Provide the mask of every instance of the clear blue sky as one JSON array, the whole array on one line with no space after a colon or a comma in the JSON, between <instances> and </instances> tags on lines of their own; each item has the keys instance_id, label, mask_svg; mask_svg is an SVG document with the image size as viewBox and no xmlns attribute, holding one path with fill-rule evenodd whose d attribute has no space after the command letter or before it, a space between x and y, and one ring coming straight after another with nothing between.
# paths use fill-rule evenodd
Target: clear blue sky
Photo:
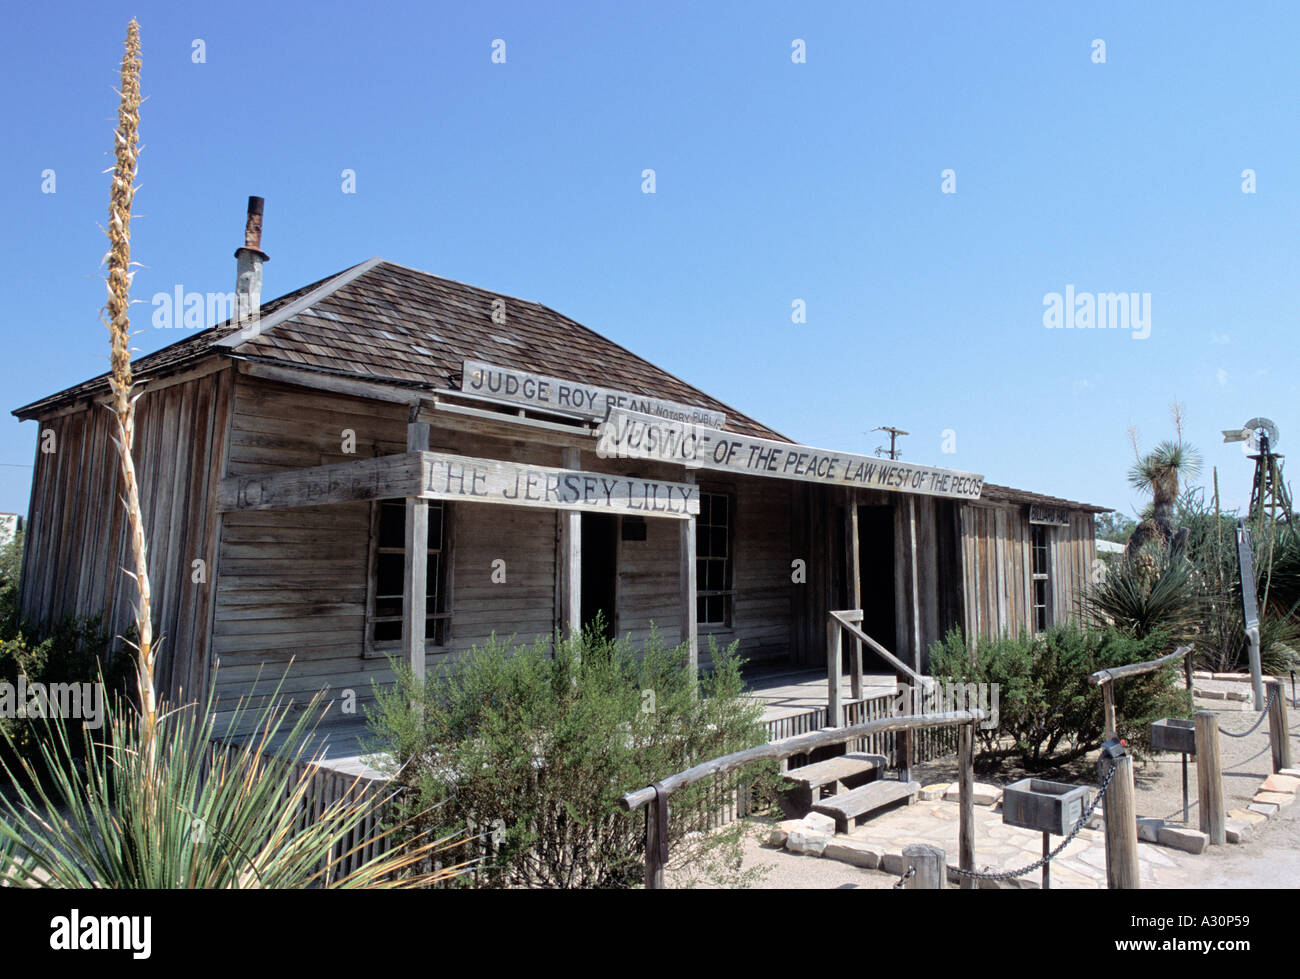
<instances>
[{"instance_id":1,"label":"clear blue sky","mask_svg":"<svg viewBox=\"0 0 1300 979\"><path fill-rule=\"evenodd\" d=\"M1149 3L568 3L105 3L9 6L10 134L0 167L4 190L4 408L11 409L104 370L108 343L97 316L117 70L127 19L142 23L145 105L134 239L137 347L150 352L182 336L149 325L153 293L231 290L247 195L266 197L266 297L278 295L374 255L553 306L794 438L819 446L870 452L886 423L909 430L903 458L981 473L992 481L1130 510L1128 427L1138 426L1145 446L1170 435L1169 402L1185 403L1188 436L1219 469L1226 503L1244 506L1250 470L1239 449L1220 445L1220 429L1270 415L1300 460L1296 326L1300 141L1299 4ZM1151 293L1151 333L1045 329L1043 297L1069 285L1079 291ZM0 419L0 511L26 512L36 428ZM641 193L642 169L656 169L657 194ZM793 39L806 41L807 63L791 63ZM1257 172L1257 194L1241 193L1245 168ZM806 301L807 323L791 323L793 300ZM343 169L356 171L356 194L341 192ZM943 430L955 430L957 453L941 453ZM957 193L941 194L941 171L951 168ZM491 63L496 38L506 41L506 64ZM56 171L56 193L41 193L44 170ZM206 63L192 63L193 40L205 41ZM1092 62L1095 38L1106 42L1106 63Z\"/></svg>"}]
</instances>

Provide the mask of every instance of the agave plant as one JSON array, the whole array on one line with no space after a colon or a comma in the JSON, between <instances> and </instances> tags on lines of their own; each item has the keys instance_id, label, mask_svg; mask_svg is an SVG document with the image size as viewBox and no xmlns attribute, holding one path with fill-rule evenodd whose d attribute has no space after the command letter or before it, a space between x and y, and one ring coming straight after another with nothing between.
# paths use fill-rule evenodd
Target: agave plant
<instances>
[{"instance_id":1,"label":"agave plant","mask_svg":"<svg viewBox=\"0 0 1300 979\"><path fill-rule=\"evenodd\" d=\"M1147 543L1133 558L1129 556L1110 569L1103 580L1079 598L1079 605L1086 618L1101 626L1112 625L1140 639L1158 630L1166 631L1176 639L1186 638L1196 629L1201 619L1202 601L1193 579L1194 568L1183 556L1160 544Z\"/></svg>"},{"instance_id":2,"label":"agave plant","mask_svg":"<svg viewBox=\"0 0 1300 979\"><path fill-rule=\"evenodd\" d=\"M76 757L67 719L49 717L41 744L44 773L22 759L16 772L1 764L13 787L12 797L0 794L0 885L109 888L380 887L427 886L462 874L473 861L441 862L462 840L416 835L350 869L362 847L378 842L380 850L408 827L395 826L357 844L353 831L389 800L363 792L360 780L318 814L308 811L317 754L312 749L322 709L320 695L295 718L292 706L281 701L278 687L274 696L256 710L242 701L234 711L229 730L252 730L257 733L242 742L217 737L212 702L161 710L153 732L142 731L137 710L120 700L107 710L104 728L87 734L85 760ZM141 743L152 735L156 749L152 764Z\"/></svg>"}]
</instances>

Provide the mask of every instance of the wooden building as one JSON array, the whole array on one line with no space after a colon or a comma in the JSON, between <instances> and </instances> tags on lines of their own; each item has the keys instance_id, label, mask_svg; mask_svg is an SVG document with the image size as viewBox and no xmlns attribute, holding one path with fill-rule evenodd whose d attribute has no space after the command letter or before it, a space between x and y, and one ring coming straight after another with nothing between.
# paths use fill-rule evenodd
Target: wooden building
<instances>
[{"instance_id":1,"label":"wooden building","mask_svg":"<svg viewBox=\"0 0 1300 979\"><path fill-rule=\"evenodd\" d=\"M240 266L256 316L194 333L134 364L141 387L135 451L147 527L162 686L189 698L215 681L223 705L289 672L289 691L352 690L364 703L374 682L390 682L393 654L429 669L495 634L529 640L575 628L601 611L614 632L641 642L655 629L668 641L737 640L752 666L826 668L828 612L861 607L864 631L919 670L929 646L953 626L984 636L1066 619L1094 561L1093 507L988 484L980 476L802 447L546 306L501 295L375 259L261 305L260 241L249 239ZM35 624L101 612L118 634L130 628L133 585L119 570L129 563L104 376L17 409L39 429L23 575L22 614Z\"/></svg>"}]
</instances>

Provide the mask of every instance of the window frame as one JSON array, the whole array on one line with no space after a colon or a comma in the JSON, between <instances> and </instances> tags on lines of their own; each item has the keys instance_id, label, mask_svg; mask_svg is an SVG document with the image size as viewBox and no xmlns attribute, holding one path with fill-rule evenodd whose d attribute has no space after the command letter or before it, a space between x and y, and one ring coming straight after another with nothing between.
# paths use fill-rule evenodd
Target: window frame
<instances>
[{"instance_id":1,"label":"window frame","mask_svg":"<svg viewBox=\"0 0 1300 979\"><path fill-rule=\"evenodd\" d=\"M1054 623L1053 608L1052 549L1054 528L1050 525L1030 523L1030 556L1030 579L1031 591L1029 597L1030 623L1035 635L1044 634ZM1043 554L1042 571L1039 570L1038 554ZM1039 591L1042 587L1042 603L1039 602ZM1039 609L1043 612L1040 618Z\"/></svg>"},{"instance_id":2,"label":"window frame","mask_svg":"<svg viewBox=\"0 0 1300 979\"><path fill-rule=\"evenodd\" d=\"M702 508L700 516L695 518L696 526L696 605L697 633L722 633L735 630L735 539L737 494L729 488L706 488L702 487L700 491ZM725 556L720 558L710 555L700 556L701 543L706 540L706 531L719 525L703 523L705 497L717 497L726 501ZM723 587L719 589L706 589L699 587L706 577L702 572L702 562L719 562L723 565ZM722 598L725 612L723 622L706 622L701 612L701 605L707 605L708 598Z\"/></svg>"},{"instance_id":3,"label":"window frame","mask_svg":"<svg viewBox=\"0 0 1300 979\"><path fill-rule=\"evenodd\" d=\"M454 505L447 501L429 500L431 524L434 509L440 513L442 522L441 548L429 547L426 553L438 556L436 581L427 583L426 620L435 620L439 635L429 636L426 623L425 654L443 652L449 649L452 635L451 568L454 552ZM406 505L405 498L371 500L363 640L363 658L385 658L402 651L402 640L377 640L373 639L374 627L379 622L403 621L405 617L404 598L403 594L403 614L399 616L376 616L376 604L381 597L378 593L378 568L380 554L399 554L405 557L405 539L401 548L380 546L381 513L384 506ZM430 539L437 539L431 532Z\"/></svg>"}]
</instances>

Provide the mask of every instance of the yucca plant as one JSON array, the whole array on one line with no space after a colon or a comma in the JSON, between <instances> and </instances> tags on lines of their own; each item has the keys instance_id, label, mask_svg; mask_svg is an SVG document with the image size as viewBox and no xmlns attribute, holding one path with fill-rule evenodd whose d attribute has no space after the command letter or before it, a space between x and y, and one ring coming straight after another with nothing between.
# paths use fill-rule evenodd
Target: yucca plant
<instances>
[{"instance_id":1,"label":"yucca plant","mask_svg":"<svg viewBox=\"0 0 1300 979\"><path fill-rule=\"evenodd\" d=\"M1152 493L1151 514L1140 522L1130 538L1126 551L1126 558L1132 562L1149 543L1157 542L1176 552L1181 550L1187 536L1185 531L1174 532L1174 508L1180 496L1180 483L1193 478L1200 472L1201 460L1196 450L1181 440L1181 427L1178 441L1164 441L1150 452L1137 458L1127 475L1131 486L1139 490Z\"/></svg>"},{"instance_id":2,"label":"yucca plant","mask_svg":"<svg viewBox=\"0 0 1300 979\"><path fill-rule=\"evenodd\" d=\"M1183 556L1158 543L1149 543L1133 556L1128 556L1110 569L1103 580L1078 598L1078 604L1085 618L1099 626L1112 626L1138 638L1146 637L1157 631L1167 632L1177 642L1193 634L1201 620L1202 602L1193 577L1193 567Z\"/></svg>"},{"instance_id":3,"label":"yucca plant","mask_svg":"<svg viewBox=\"0 0 1300 979\"><path fill-rule=\"evenodd\" d=\"M40 776L26 757L0 766L14 786L12 796L0 796L0 885L131 888L328 887L421 886L456 876L468 863L441 868L441 857L460 841L405 833L401 844L348 870L361 846L389 841L401 826L347 849L355 831L383 803L360 791L359 781L321 813L311 812L315 760L312 749L323 693L292 721L293 708L276 693L258 710L240 701L228 728L216 731L215 700L172 707L156 696L146 536L132 454L135 399L129 352L130 222L138 138L140 46L138 24L130 21L121 69L122 83L109 221L108 298L103 316L112 341L110 387L133 571L126 572L136 584L135 638L138 708L120 699L106 712L106 727L86 733L83 758L73 721L60 717L29 721L39 725ZM238 729L256 733L242 742L220 737Z\"/></svg>"},{"instance_id":4,"label":"yucca plant","mask_svg":"<svg viewBox=\"0 0 1300 979\"><path fill-rule=\"evenodd\" d=\"M98 739L88 731L85 759L76 757L66 718L33 721L46 727L40 746L48 777L43 786L26 759L18 772L1 765L14 786L12 797L0 795L0 885L87 888L191 888L418 887L454 878L474 862L445 859L465 841L410 834L403 824L356 844L352 834L372 812L392 800L363 794L360 780L317 815L307 813L317 756L312 748L322 710L320 695L298 717L277 692L259 709L237 704L228 728L217 731L213 701L161 711L153 733L157 755L153 765L142 749L143 733L134 707L119 700L109 709ZM404 843L345 871L363 845L389 843L400 833ZM257 733L242 743L212 740L225 731L250 729Z\"/></svg>"}]
</instances>

